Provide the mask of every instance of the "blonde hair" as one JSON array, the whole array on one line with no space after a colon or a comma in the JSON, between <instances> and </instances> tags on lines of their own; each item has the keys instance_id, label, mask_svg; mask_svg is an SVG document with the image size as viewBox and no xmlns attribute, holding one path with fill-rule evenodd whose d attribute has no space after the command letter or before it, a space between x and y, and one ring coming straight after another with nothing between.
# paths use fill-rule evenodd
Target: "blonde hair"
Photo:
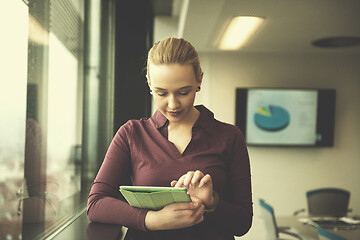
<instances>
[{"instance_id":1,"label":"blonde hair","mask_svg":"<svg viewBox=\"0 0 360 240\"><path fill-rule=\"evenodd\" d=\"M183 65L188 64L192 65L197 82L200 80L202 72L201 68L198 54L193 46L189 42L182 38L169 37L155 43L148 53L147 64L147 75L149 79L149 64L153 64L155 65L175 63Z\"/></svg>"}]
</instances>

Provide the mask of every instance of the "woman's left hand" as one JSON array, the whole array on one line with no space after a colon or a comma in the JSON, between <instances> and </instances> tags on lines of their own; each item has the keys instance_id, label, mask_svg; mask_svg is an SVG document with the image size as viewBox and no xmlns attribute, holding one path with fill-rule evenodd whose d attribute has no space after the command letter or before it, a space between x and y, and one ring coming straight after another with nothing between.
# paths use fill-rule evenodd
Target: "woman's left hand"
<instances>
[{"instance_id":1,"label":"woman's left hand","mask_svg":"<svg viewBox=\"0 0 360 240\"><path fill-rule=\"evenodd\" d=\"M194 172L195 171L190 171L186 174L180 177L177 181L175 180L171 182L171 186L174 187L186 187L191 197L194 197L200 199L207 209L208 208L212 206L213 206L214 200L213 189L213 185L211 176L208 174L204 175L201 171L197 170Z\"/></svg>"}]
</instances>

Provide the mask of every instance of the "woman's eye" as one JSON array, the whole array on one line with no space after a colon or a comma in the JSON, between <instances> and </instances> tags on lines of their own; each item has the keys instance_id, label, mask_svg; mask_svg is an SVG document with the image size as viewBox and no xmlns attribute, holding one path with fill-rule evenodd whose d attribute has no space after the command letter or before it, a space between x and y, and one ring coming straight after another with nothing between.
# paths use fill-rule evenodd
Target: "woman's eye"
<instances>
[{"instance_id":1,"label":"woman's eye","mask_svg":"<svg viewBox=\"0 0 360 240\"><path fill-rule=\"evenodd\" d=\"M159 92L157 92L157 95L160 96L166 96L167 93Z\"/></svg>"},{"instance_id":2,"label":"woman's eye","mask_svg":"<svg viewBox=\"0 0 360 240\"><path fill-rule=\"evenodd\" d=\"M189 92L179 92L180 95L184 95L184 96L189 94Z\"/></svg>"}]
</instances>

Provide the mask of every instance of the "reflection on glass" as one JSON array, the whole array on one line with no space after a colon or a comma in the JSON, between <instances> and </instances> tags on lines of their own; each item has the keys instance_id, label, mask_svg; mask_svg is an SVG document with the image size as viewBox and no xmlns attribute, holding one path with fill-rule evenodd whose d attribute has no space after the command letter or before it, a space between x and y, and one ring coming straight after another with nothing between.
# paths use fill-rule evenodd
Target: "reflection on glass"
<instances>
[{"instance_id":1,"label":"reflection on glass","mask_svg":"<svg viewBox=\"0 0 360 240\"><path fill-rule=\"evenodd\" d=\"M26 90L27 62L27 48L28 10L26 5L21 1L8 1L5 8L1 3L0 12L0 27L1 31L0 46L0 119L0 205L0 239L17 239L21 237L22 219L18 212L19 206L19 200L22 196L20 190L24 183L24 156L25 134Z\"/></svg>"},{"instance_id":2,"label":"reflection on glass","mask_svg":"<svg viewBox=\"0 0 360 240\"><path fill-rule=\"evenodd\" d=\"M0 58L2 69L1 73L2 85L0 97L1 122L0 129L0 239L30 239L43 237L74 214L83 203L79 197L81 182L80 172L82 124L83 60L82 55L83 43L83 0L61 0L45 1L39 0L29 1L28 7L22 0L8 1L0 11L0 19L1 29L6 29L5 38L0 39L1 53Z\"/></svg>"},{"instance_id":3,"label":"reflection on glass","mask_svg":"<svg viewBox=\"0 0 360 240\"><path fill-rule=\"evenodd\" d=\"M81 146L81 129L82 125L78 123L77 118L79 113L81 114L81 109L78 109L78 96L83 90L78 88L78 69L79 71L78 61L64 45L59 40L54 34L50 34L49 45L49 70L48 93L48 128L47 135L48 139L47 156L47 174L52 175L56 179L61 178L59 200L63 200L71 196L80 190L80 180L76 171L76 164L75 153L77 146Z\"/></svg>"},{"instance_id":4,"label":"reflection on glass","mask_svg":"<svg viewBox=\"0 0 360 240\"><path fill-rule=\"evenodd\" d=\"M80 155L82 128L82 90L83 73L82 46L83 22L82 18L83 0L74 1L70 0L42 1L29 1L29 8L31 27L29 32L28 71L28 87L25 156L25 173L27 197L22 200L23 227L22 234L36 238L44 236L51 230L60 225L77 211L81 203L79 196L81 181L79 168L81 159Z\"/></svg>"},{"instance_id":5,"label":"reflection on glass","mask_svg":"<svg viewBox=\"0 0 360 240\"><path fill-rule=\"evenodd\" d=\"M63 224L85 209L88 192L89 179L93 179L97 169L98 148L110 144L112 133L112 124L102 124L102 129L97 119L100 114L97 103L89 102L93 99L106 98L113 99L107 88L111 89L111 65L113 60L109 56L112 50L106 48L110 44L104 44L106 51L100 51L100 46L91 46L92 51L101 53L93 59L97 64L107 62L101 66L87 66L85 69L93 69L94 77L91 81L100 86L98 76L104 76L101 86L106 86L106 91L100 92L98 87L84 83L84 0L34 0L30 1L12 0L2 4L0 8L0 27L2 35L0 39L0 117L1 121L0 128L0 239L42 239L47 237ZM84 157L85 145L89 151L89 142L95 142L91 149L95 153ZM90 115L85 113L86 107L93 108L95 114L91 115L92 121L88 119ZM100 28L101 16L91 23ZM112 35L104 28L106 39L110 42ZM103 20L110 25L110 13ZM108 119L111 115L109 111L101 118ZM107 104L111 104L105 101L104 109L111 109ZM110 131L97 132L103 129L107 127ZM99 154L102 158L106 149ZM87 85L90 90L84 94ZM99 1L101 6L107 2ZM98 38L102 39L103 35L99 34Z\"/></svg>"}]
</instances>

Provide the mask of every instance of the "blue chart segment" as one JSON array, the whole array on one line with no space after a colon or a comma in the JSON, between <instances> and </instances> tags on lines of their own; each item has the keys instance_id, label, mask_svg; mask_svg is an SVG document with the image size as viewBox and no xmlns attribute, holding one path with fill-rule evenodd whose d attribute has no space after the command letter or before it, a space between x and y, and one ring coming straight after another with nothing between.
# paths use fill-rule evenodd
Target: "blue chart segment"
<instances>
[{"instance_id":1,"label":"blue chart segment","mask_svg":"<svg viewBox=\"0 0 360 240\"><path fill-rule=\"evenodd\" d=\"M255 112L254 119L256 126L263 130L270 131L276 131L284 129L289 124L290 120L290 116L287 110L281 107L273 105L268 105L260 108Z\"/></svg>"}]
</instances>

